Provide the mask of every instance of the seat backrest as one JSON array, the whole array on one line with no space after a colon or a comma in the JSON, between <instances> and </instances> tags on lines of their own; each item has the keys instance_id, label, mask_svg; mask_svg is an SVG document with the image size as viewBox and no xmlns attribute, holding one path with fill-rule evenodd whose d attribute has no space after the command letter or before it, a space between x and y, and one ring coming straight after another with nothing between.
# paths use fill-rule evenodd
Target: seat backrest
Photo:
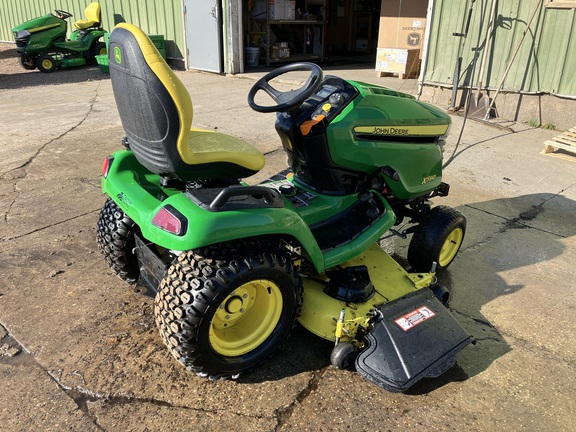
<instances>
[{"instance_id":1,"label":"seat backrest","mask_svg":"<svg viewBox=\"0 0 576 432\"><path fill-rule=\"evenodd\" d=\"M139 162L152 172L159 174L168 174L178 172L185 164L181 158L178 149L186 144L193 117L192 103L186 88L166 63L150 39L136 26L126 23L119 23L110 35L108 52L110 73L113 90L122 124L127 136L129 145Z\"/></svg>"},{"instance_id":2,"label":"seat backrest","mask_svg":"<svg viewBox=\"0 0 576 432\"><path fill-rule=\"evenodd\" d=\"M87 19L87 21L94 21L96 22L96 26L100 24L101 20L101 8L100 3L96 2L92 2L86 7L85 11L85 15Z\"/></svg>"}]
</instances>

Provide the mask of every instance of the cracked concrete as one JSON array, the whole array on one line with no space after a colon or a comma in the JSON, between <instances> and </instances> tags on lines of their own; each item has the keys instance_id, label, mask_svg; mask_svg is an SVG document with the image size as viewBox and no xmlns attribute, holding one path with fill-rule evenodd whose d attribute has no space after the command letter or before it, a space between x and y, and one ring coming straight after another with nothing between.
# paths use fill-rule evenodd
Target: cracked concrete
<instances>
[{"instance_id":1,"label":"cracked concrete","mask_svg":"<svg viewBox=\"0 0 576 432\"><path fill-rule=\"evenodd\" d=\"M456 116L445 155L455 154L443 177L452 186L450 195L435 202L459 208L468 218L468 231L460 256L439 281L451 290L451 311L478 342L459 353L457 365L440 378L425 380L405 394L389 394L354 373L335 370L328 365L331 345L298 327L277 356L235 381L208 381L187 372L166 351L156 331L152 317L153 301L136 293L112 274L98 253L94 237L95 224L104 198L98 189L102 158L119 148L122 134L109 80L102 79L51 86L36 86L32 73L26 86L0 92L0 116L10 119L0 140L0 241L2 248L0 259L0 429L8 431L32 430L129 431L162 430L324 431L343 430L440 430L567 431L576 429L574 393L576 356L573 290L576 222L576 162L540 155L544 141L556 133L510 124L505 130L469 121L458 149L454 146L462 119ZM244 101L253 80L191 72L179 74L195 101L195 125L245 138L266 154L267 166L248 182L257 182L284 168L286 158L273 131L274 115L253 114ZM370 69L334 72L355 79L394 86L405 85L396 79L376 78ZM408 242L396 237L386 240L400 258L405 255Z\"/></svg>"}]
</instances>

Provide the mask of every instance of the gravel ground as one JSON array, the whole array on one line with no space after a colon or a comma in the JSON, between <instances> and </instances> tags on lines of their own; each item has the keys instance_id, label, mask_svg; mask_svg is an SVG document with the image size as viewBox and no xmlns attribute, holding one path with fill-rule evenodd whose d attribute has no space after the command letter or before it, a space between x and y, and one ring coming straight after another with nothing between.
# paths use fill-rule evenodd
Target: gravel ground
<instances>
[{"instance_id":1,"label":"gravel ground","mask_svg":"<svg viewBox=\"0 0 576 432\"><path fill-rule=\"evenodd\" d=\"M100 72L98 65L90 65L66 69L58 70L52 73L41 73L36 69L31 71L25 69L20 65L19 56L16 52L15 44L7 43L0 43L0 92L14 89L59 84L90 81L95 80L108 79L110 75Z\"/></svg>"}]
</instances>

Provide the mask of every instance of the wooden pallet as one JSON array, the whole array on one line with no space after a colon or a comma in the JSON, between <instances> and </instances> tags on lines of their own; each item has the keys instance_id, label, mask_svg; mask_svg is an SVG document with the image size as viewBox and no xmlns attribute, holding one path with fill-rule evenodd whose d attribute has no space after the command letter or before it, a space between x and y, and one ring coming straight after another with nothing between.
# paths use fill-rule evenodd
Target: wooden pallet
<instances>
[{"instance_id":1,"label":"wooden pallet","mask_svg":"<svg viewBox=\"0 0 576 432\"><path fill-rule=\"evenodd\" d=\"M385 77L396 76L400 79L417 78L417 73L401 73L387 72L377 71L377 77Z\"/></svg>"},{"instance_id":2,"label":"wooden pallet","mask_svg":"<svg viewBox=\"0 0 576 432\"><path fill-rule=\"evenodd\" d=\"M563 150L576 155L576 127L570 129L562 134L544 142L544 148L543 153L553 153L557 150Z\"/></svg>"}]
</instances>

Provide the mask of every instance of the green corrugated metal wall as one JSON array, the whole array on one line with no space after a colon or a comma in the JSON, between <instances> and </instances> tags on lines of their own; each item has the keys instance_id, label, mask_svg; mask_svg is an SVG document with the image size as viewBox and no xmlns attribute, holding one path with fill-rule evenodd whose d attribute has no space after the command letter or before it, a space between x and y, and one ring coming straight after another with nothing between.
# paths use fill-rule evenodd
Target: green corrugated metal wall
<instances>
[{"instance_id":1,"label":"green corrugated metal wall","mask_svg":"<svg viewBox=\"0 0 576 432\"><path fill-rule=\"evenodd\" d=\"M185 47L183 24L183 0L100 0L102 15L103 27L110 32L116 23L123 21L132 23L140 27L148 34L161 34L165 36L167 53L168 58L184 59ZM0 0L0 40L13 42L12 28L16 25L30 19L53 12L55 8L68 11L73 14L73 18L69 19L69 31L73 30L73 21L84 18L84 10L91 0Z\"/></svg>"},{"instance_id":2,"label":"green corrugated metal wall","mask_svg":"<svg viewBox=\"0 0 576 432\"><path fill-rule=\"evenodd\" d=\"M548 93L576 96L576 8L557 9L544 7L548 1L544 0L537 12L527 33L520 49L504 82L503 90L532 93ZM435 10L431 30L429 55L425 78L426 83L452 84L452 77L458 52L459 39L452 34L462 30L471 1L435 0ZM499 0L497 8L497 27L493 34L493 40L488 46L489 53L484 76L484 85L493 89L497 88L520 40L530 18L540 0ZM476 46L481 47L478 51L478 60L473 85L478 82L479 65L484 47L492 0L475 0L470 27L464 46L460 85L469 85Z\"/></svg>"}]
</instances>

